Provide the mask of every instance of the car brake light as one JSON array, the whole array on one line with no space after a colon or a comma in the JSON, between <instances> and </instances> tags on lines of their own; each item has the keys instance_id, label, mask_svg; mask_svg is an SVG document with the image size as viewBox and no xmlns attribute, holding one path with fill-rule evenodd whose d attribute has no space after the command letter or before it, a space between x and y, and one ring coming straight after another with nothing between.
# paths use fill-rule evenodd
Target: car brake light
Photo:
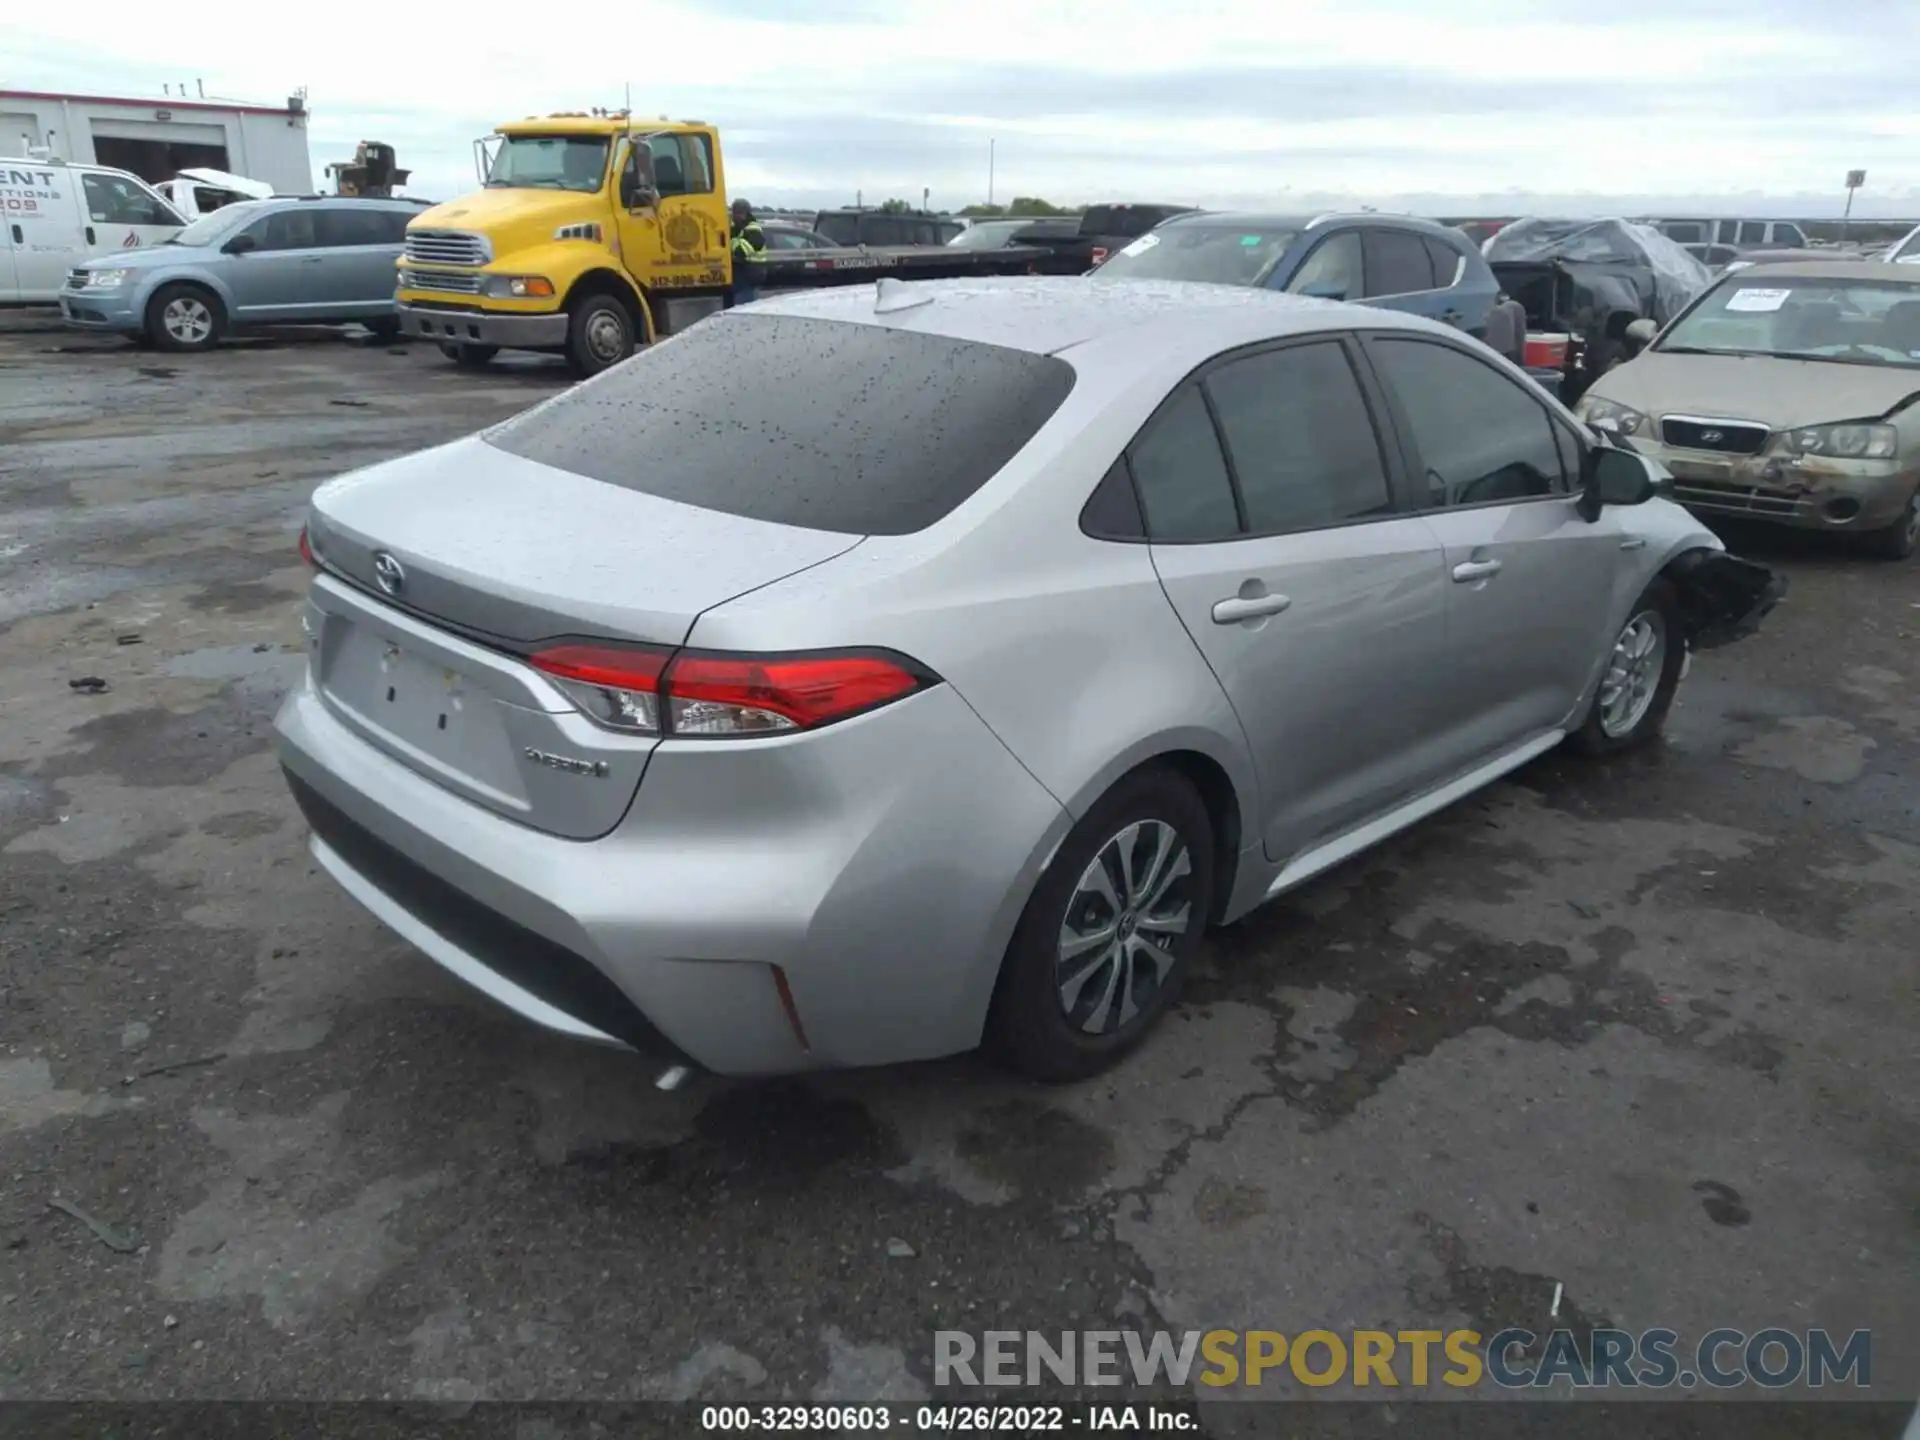
<instances>
[{"instance_id":1,"label":"car brake light","mask_svg":"<svg viewBox=\"0 0 1920 1440\"><path fill-rule=\"evenodd\" d=\"M549 677L593 719L611 728L638 734L660 734L659 680L671 652L650 649L591 645L561 645L530 656L529 664Z\"/></svg>"},{"instance_id":2,"label":"car brake light","mask_svg":"<svg viewBox=\"0 0 1920 1440\"><path fill-rule=\"evenodd\" d=\"M1093 264L1097 265L1104 261L1108 253L1105 247L1094 246L1091 252L1091 259Z\"/></svg>"},{"instance_id":3,"label":"car brake light","mask_svg":"<svg viewBox=\"0 0 1920 1440\"><path fill-rule=\"evenodd\" d=\"M302 560L310 567L318 569L319 564L311 545L307 526L303 524L298 539L298 552Z\"/></svg>"},{"instance_id":4,"label":"car brake light","mask_svg":"<svg viewBox=\"0 0 1920 1440\"><path fill-rule=\"evenodd\" d=\"M729 656L690 652L677 657L666 676L672 734L715 736L762 734L816 727L900 698L921 688L931 678L917 668L877 653L806 656Z\"/></svg>"},{"instance_id":5,"label":"car brake light","mask_svg":"<svg viewBox=\"0 0 1920 1440\"><path fill-rule=\"evenodd\" d=\"M733 655L691 651L678 654L636 647L575 644L550 648L529 657L533 667L552 678L594 721L630 733L696 738L725 738L767 735L816 728L894 701L936 682L936 677L907 659L878 651L836 652L814 655Z\"/></svg>"}]
</instances>

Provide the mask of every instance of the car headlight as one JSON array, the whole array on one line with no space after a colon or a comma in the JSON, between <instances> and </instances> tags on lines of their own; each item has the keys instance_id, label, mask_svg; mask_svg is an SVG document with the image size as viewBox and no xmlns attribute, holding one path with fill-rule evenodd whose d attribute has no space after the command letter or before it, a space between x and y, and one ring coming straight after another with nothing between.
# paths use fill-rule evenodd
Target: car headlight
<instances>
[{"instance_id":1,"label":"car headlight","mask_svg":"<svg viewBox=\"0 0 1920 1440\"><path fill-rule=\"evenodd\" d=\"M1789 432L1791 446L1798 454L1839 458L1891 459L1898 453L1898 435L1894 426L1875 423L1843 423L1798 428Z\"/></svg>"},{"instance_id":2,"label":"car headlight","mask_svg":"<svg viewBox=\"0 0 1920 1440\"><path fill-rule=\"evenodd\" d=\"M88 270L86 288L93 289L115 288L124 285L134 273L127 269Z\"/></svg>"},{"instance_id":3,"label":"car headlight","mask_svg":"<svg viewBox=\"0 0 1920 1440\"><path fill-rule=\"evenodd\" d=\"M543 298L552 296L556 293L552 283L547 277L516 275L488 276L484 282L482 293L490 297L503 298Z\"/></svg>"},{"instance_id":4,"label":"car headlight","mask_svg":"<svg viewBox=\"0 0 1920 1440\"><path fill-rule=\"evenodd\" d=\"M1576 408L1576 414L1597 429L1631 436L1649 428L1647 418L1642 413L1612 401L1589 394L1582 397Z\"/></svg>"}]
</instances>

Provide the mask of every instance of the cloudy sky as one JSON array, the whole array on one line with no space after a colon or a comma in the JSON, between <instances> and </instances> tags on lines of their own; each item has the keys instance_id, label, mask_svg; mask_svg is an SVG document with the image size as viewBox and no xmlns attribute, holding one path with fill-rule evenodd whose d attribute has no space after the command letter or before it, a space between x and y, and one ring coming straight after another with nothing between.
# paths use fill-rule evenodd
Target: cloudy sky
<instances>
[{"instance_id":1,"label":"cloudy sky","mask_svg":"<svg viewBox=\"0 0 1920 1440\"><path fill-rule=\"evenodd\" d=\"M415 171L413 192L444 197L472 187L471 140L503 118L620 102L629 84L636 112L700 118L722 126L730 190L767 204L867 202L929 190L936 209L986 198L991 139L996 199L1032 193L1071 203L1113 197L1276 207L1328 198L1462 197L1464 209L1515 208L1512 196L1669 198L1731 211L1762 195L1802 213L1831 213L1849 167L1870 172L1855 214L1906 214L1920 207L1920 4L1912 0L1602 0L1579 6L1524 0L614 0L576 38L538 43L563 12L530 7L427 7L350 0L286 7L203 0L161 25L150 0L90 0L90 4L17 6L0 47L0 86L157 95L164 81L203 80L207 93L270 101L307 86L315 173L364 138L388 140Z\"/></svg>"}]
</instances>

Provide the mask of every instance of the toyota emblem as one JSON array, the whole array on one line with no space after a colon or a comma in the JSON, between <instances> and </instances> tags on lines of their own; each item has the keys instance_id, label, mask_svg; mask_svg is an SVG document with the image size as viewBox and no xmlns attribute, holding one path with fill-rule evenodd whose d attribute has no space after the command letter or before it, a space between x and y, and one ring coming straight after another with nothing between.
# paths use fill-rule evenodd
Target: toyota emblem
<instances>
[{"instance_id":1,"label":"toyota emblem","mask_svg":"<svg viewBox=\"0 0 1920 1440\"><path fill-rule=\"evenodd\" d=\"M388 552L378 550L373 557L373 565L376 582L382 591L391 596L398 596L405 585L406 573L400 562Z\"/></svg>"}]
</instances>

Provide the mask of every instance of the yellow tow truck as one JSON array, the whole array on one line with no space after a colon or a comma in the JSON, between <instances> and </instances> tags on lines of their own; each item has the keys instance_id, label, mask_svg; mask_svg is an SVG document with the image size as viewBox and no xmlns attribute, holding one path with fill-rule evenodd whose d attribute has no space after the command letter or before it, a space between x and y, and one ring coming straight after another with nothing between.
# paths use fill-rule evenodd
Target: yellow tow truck
<instances>
[{"instance_id":1,"label":"yellow tow truck","mask_svg":"<svg viewBox=\"0 0 1920 1440\"><path fill-rule=\"evenodd\" d=\"M502 125L495 136L476 143L484 179L481 191L428 209L408 224L395 294L402 326L407 334L438 342L448 356L463 365L484 365L503 347L564 353L577 373L591 375L723 306L731 279L729 224L720 141L716 129L698 121L635 122L627 112L561 112Z\"/></svg>"}]
</instances>

